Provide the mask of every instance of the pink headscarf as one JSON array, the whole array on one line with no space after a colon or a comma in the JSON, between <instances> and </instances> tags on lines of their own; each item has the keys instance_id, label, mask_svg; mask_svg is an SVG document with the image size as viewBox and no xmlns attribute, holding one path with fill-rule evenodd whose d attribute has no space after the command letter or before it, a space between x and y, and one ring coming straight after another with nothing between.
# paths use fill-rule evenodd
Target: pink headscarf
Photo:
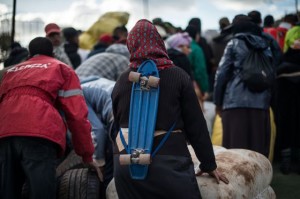
<instances>
[{"instance_id":1,"label":"pink headscarf","mask_svg":"<svg viewBox=\"0 0 300 199\"><path fill-rule=\"evenodd\" d=\"M127 46L130 53L130 62L129 66L132 68L138 68L141 63L148 59L153 60L156 64L158 69L161 70L174 66L173 62L169 58L167 53L164 42L154 25L147 20L143 19L139 20L129 33L127 39Z\"/></svg>"},{"instance_id":2,"label":"pink headscarf","mask_svg":"<svg viewBox=\"0 0 300 199\"><path fill-rule=\"evenodd\" d=\"M177 33L169 37L166 41L168 47L171 48L177 48L181 45L187 45L189 46L192 40L192 39L187 32L183 32L185 33Z\"/></svg>"}]
</instances>

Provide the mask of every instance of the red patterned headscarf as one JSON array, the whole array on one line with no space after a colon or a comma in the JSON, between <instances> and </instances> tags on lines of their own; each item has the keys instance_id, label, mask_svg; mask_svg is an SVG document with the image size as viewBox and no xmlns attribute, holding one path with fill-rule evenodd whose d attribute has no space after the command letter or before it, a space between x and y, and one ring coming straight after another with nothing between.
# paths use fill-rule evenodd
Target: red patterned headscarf
<instances>
[{"instance_id":1,"label":"red patterned headscarf","mask_svg":"<svg viewBox=\"0 0 300 199\"><path fill-rule=\"evenodd\" d=\"M152 60L156 63L158 70L162 70L173 66L173 62L169 58L166 50L165 45L163 40L159 34L155 26L147 20L143 19L139 20L129 33L127 39L127 46L129 50L130 54L130 62L129 66L132 68L138 68L141 63L148 59Z\"/></svg>"}]
</instances>

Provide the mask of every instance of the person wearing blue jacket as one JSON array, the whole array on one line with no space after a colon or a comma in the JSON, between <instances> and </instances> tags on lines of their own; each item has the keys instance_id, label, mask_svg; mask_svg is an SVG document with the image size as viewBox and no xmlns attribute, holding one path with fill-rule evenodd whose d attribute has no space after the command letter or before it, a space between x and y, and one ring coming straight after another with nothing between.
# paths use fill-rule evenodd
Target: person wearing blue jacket
<instances>
[{"instance_id":1,"label":"person wearing blue jacket","mask_svg":"<svg viewBox=\"0 0 300 199\"><path fill-rule=\"evenodd\" d=\"M241 78L242 63L244 59L249 51L247 45L251 45L252 47L264 49L265 54L272 59L272 54L267 41L263 38L261 28L252 22L250 18L244 15L237 15L233 21L233 39L228 42L218 67L215 78L214 93L214 102L216 105L216 112L222 117L223 135L223 146L226 148L240 148L252 150L260 153L268 157L269 150L270 130L270 119L269 110L271 98L271 89L260 92L254 92L250 91Z\"/></svg>"},{"instance_id":2,"label":"person wearing blue jacket","mask_svg":"<svg viewBox=\"0 0 300 199\"><path fill-rule=\"evenodd\" d=\"M105 144L108 137L108 133L111 126L113 122L113 117L111 101L111 93L115 82L105 78L93 77L88 77L90 78L81 79L81 85L83 92L84 97L86 101L88 108L88 118L92 126L92 135L93 141L95 148L94 158L98 162L99 166L105 165Z\"/></svg>"},{"instance_id":3,"label":"person wearing blue jacket","mask_svg":"<svg viewBox=\"0 0 300 199\"><path fill-rule=\"evenodd\" d=\"M113 174L112 152L111 143L109 137L109 133L113 125L113 116L111 95L115 82L104 78L100 78L96 76L92 76L80 80L83 93L88 109L88 120L90 121L92 128L92 137L95 150L93 157L96 161L99 167L104 170L103 174L103 181L105 189L112 178Z\"/></svg>"}]
</instances>

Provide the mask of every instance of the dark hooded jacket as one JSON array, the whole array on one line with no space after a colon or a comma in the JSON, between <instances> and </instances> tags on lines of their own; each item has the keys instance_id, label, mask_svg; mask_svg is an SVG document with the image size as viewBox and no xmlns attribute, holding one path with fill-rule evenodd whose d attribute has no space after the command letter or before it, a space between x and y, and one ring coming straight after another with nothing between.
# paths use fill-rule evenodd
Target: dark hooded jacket
<instances>
[{"instance_id":1,"label":"dark hooded jacket","mask_svg":"<svg viewBox=\"0 0 300 199\"><path fill-rule=\"evenodd\" d=\"M175 66L177 66L181 68L189 75L192 80L194 80L191 67L190 62L187 56L183 53L173 48L171 48L167 50L169 57L173 62Z\"/></svg>"},{"instance_id":2,"label":"dark hooded jacket","mask_svg":"<svg viewBox=\"0 0 300 199\"><path fill-rule=\"evenodd\" d=\"M15 65L24 61L28 58L29 54L28 50L25 48L21 47L17 47L15 48L11 51L11 52L9 56L4 62L4 67L6 67L10 66Z\"/></svg>"},{"instance_id":3,"label":"dark hooded jacket","mask_svg":"<svg viewBox=\"0 0 300 199\"><path fill-rule=\"evenodd\" d=\"M81 58L77 51L78 51L79 46L77 45L79 44L73 43L65 43L64 46L65 51L67 54L71 62L74 69L76 69L81 63Z\"/></svg>"},{"instance_id":4,"label":"dark hooded jacket","mask_svg":"<svg viewBox=\"0 0 300 199\"><path fill-rule=\"evenodd\" d=\"M267 56L272 57L271 51L268 46L268 42L262 37L253 34L245 33L237 33L233 39L228 43L225 49L224 54L221 60L218 68L216 73L214 95L215 104L224 108L223 109L241 108L245 108L268 109L270 105L271 95L271 90L266 90L262 92L258 93L251 92L244 83L241 77L241 65L249 50L245 41L254 48L260 48L265 49L264 52Z\"/></svg>"}]
</instances>

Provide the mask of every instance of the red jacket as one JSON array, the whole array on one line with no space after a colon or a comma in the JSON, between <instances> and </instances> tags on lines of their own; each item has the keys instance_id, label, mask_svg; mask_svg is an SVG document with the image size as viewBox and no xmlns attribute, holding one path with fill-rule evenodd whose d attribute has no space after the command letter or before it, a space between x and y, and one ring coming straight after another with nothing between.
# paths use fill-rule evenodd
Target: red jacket
<instances>
[{"instance_id":1,"label":"red jacket","mask_svg":"<svg viewBox=\"0 0 300 199\"><path fill-rule=\"evenodd\" d=\"M284 48L285 38L285 37L288 30L287 28L282 27L278 27L277 30L277 40L279 44L279 45L283 51Z\"/></svg>"},{"instance_id":2,"label":"red jacket","mask_svg":"<svg viewBox=\"0 0 300 199\"><path fill-rule=\"evenodd\" d=\"M277 28L272 27L268 27L263 29L264 32L270 34L276 41L277 39Z\"/></svg>"},{"instance_id":3,"label":"red jacket","mask_svg":"<svg viewBox=\"0 0 300 199\"><path fill-rule=\"evenodd\" d=\"M271 35L278 43L282 51L283 51L284 47L285 36L288 30L289 29L287 29L283 27L272 28L274 27L270 28L264 28L264 32L265 32Z\"/></svg>"},{"instance_id":4,"label":"red jacket","mask_svg":"<svg viewBox=\"0 0 300 199\"><path fill-rule=\"evenodd\" d=\"M78 77L73 70L63 63L51 57L40 55L28 60L6 71L3 77L0 87L0 138L12 136L27 136L38 137L50 140L58 144L61 148L61 152L65 151L67 126L57 109L61 110L65 113L66 122L72 134L72 142L77 154L82 156L84 162L91 162L94 149L91 137L91 127L87 117L87 107L83 96Z\"/></svg>"}]
</instances>

